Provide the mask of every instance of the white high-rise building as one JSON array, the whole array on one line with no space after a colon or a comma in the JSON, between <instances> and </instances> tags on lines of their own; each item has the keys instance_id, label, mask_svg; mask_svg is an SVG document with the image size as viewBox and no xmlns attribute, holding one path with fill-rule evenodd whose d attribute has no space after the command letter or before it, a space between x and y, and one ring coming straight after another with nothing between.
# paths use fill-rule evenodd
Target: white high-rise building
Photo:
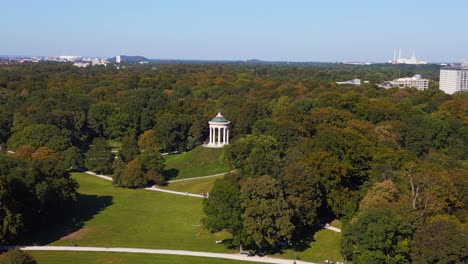
<instances>
[{"instance_id":1,"label":"white high-rise building","mask_svg":"<svg viewBox=\"0 0 468 264\"><path fill-rule=\"evenodd\" d=\"M440 71L440 76L439 89L443 91L448 94L453 94L457 92L464 91L468 91L468 67L453 67L449 68L442 68Z\"/></svg>"},{"instance_id":2,"label":"white high-rise building","mask_svg":"<svg viewBox=\"0 0 468 264\"><path fill-rule=\"evenodd\" d=\"M121 57L122 56L118 55L116 57L116 63L121 63Z\"/></svg>"}]
</instances>

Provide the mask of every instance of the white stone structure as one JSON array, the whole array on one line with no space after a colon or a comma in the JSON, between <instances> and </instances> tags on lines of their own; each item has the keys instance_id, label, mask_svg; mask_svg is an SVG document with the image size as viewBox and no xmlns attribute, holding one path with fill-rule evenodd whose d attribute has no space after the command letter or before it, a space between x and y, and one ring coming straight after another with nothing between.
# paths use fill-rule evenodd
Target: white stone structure
<instances>
[{"instance_id":1,"label":"white stone structure","mask_svg":"<svg viewBox=\"0 0 468 264\"><path fill-rule=\"evenodd\" d=\"M209 138L208 143L205 144L205 147L214 148L221 148L225 145L229 144L230 122L219 113L218 113L216 117L214 117L211 121L207 122L209 123Z\"/></svg>"},{"instance_id":2,"label":"white stone structure","mask_svg":"<svg viewBox=\"0 0 468 264\"><path fill-rule=\"evenodd\" d=\"M429 80L427 79L423 79L421 75L417 74L412 77L403 78L399 78L392 81L387 81L382 84L378 84L377 86L381 88L388 89L392 88L397 87L401 89L408 87L414 88L418 90L427 90L429 87Z\"/></svg>"},{"instance_id":3,"label":"white stone structure","mask_svg":"<svg viewBox=\"0 0 468 264\"><path fill-rule=\"evenodd\" d=\"M468 91L468 67L454 67L450 68L442 68L440 71L440 76L439 89L443 91L448 94L453 94L457 92L464 91Z\"/></svg>"}]
</instances>

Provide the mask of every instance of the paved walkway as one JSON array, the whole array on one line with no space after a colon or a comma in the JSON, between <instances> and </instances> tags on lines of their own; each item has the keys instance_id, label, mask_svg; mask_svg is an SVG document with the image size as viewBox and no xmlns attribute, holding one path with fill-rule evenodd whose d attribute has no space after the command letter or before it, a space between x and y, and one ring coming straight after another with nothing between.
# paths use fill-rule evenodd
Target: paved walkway
<instances>
[{"instance_id":1,"label":"paved walkway","mask_svg":"<svg viewBox=\"0 0 468 264\"><path fill-rule=\"evenodd\" d=\"M324 226L325 229L331 230L336 232L341 233L341 229L331 226Z\"/></svg>"},{"instance_id":2,"label":"paved walkway","mask_svg":"<svg viewBox=\"0 0 468 264\"><path fill-rule=\"evenodd\" d=\"M0 249L6 250L16 248L20 248L21 250L32 251L70 251L93 252L111 252L134 253L159 254L172 255L177 255L201 257L216 258L236 260L247 261L261 263L293 264L294 260L281 259L268 257L269 256L261 257L256 256L248 257L246 255L236 254L218 253L202 252L194 251L176 250L154 249L132 248L118 248L96 247L83 247L79 246L75 247L59 246L0 246ZM296 264L313 264L315 263L296 260Z\"/></svg>"},{"instance_id":3,"label":"paved walkway","mask_svg":"<svg viewBox=\"0 0 468 264\"><path fill-rule=\"evenodd\" d=\"M223 173L215 174L207 176L205 176L189 178L175 180L167 181L169 183L184 181L193 180L208 178L222 176L231 173L235 172L237 170L233 170L228 172Z\"/></svg>"},{"instance_id":4,"label":"paved walkway","mask_svg":"<svg viewBox=\"0 0 468 264\"><path fill-rule=\"evenodd\" d=\"M195 194L186 192L181 192L175 191L159 188L155 186L150 187L144 188L145 190L162 192L179 195L194 197L201 198L207 198L204 196L199 194ZM91 171L85 171L84 173L98 177L105 180L112 181L113 181L112 177L95 173ZM208 177L221 176L219 175L210 175L212 176L208 176ZM195 179L197 178L193 178L191 179Z\"/></svg>"}]
</instances>

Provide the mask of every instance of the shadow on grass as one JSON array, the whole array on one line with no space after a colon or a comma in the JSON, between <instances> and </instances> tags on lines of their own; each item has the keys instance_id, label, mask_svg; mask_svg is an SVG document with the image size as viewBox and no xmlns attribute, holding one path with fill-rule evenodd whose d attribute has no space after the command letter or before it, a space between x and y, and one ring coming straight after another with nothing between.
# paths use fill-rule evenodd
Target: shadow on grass
<instances>
[{"instance_id":1,"label":"shadow on grass","mask_svg":"<svg viewBox=\"0 0 468 264\"><path fill-rule=\"evenodd\" d=\"M54 220L47 223L46 225L38 226L36 231L32 231L19 240L20 244L27 245L45 245L58 240L63 237L71 234L83 228L85 222L91 219L105 209L113 204L113 196L100 196L96 195L80 194L78 202L73 206L63 211L62 214L55 217L49 217Z\"/></svg>"},{"instance_id":2,"label":"shadow on grass","mask_svg":"<svg viewBox=\"0 0 468 264\"><path fill-rule=\"evenodd\" d=\"M177 169L171 168L173 169L164 170L162 173L163 176L166 180L167 181L172 179L178 176L179 172L179 170Z\"/></svg>"}]
</instances>

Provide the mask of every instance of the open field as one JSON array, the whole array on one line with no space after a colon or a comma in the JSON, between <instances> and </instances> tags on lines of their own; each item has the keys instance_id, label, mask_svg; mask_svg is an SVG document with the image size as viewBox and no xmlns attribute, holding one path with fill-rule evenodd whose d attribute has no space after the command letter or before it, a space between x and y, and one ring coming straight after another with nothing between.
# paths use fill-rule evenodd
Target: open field
<instances>
[{"instance_id":1,"label":"open field","mask_svg":"<svg viewBox=\"0 0 468 264\"><path fill-rule=\"evenodd\" d=\"M213 186L214 182L218 179L222 178L224 176L217 176L219 177L215 177L196 179L176 182L170 183L166 186L161 188L177 191L193 193L197 194L210 192Z\"/></svg>"},{"instance_id":2,"label":"open field","mask_svg":"<svg viewBox=\"0 0 468 264\"><path fill-rule=\"evenodd\" d=\"M80 246L124 247L178 249L217 252L235 252L222 245L215 244L216 240L226 239L230 236L226 233L211 234L199 224L202 217L202 203L201 199L143 190L133 190L113 187L110 182L82 173L73 173L73 177L80 183L79 191L82 195L74 215L69 215L62 220L59 226L39 231L34 237L30 237L27 241L28 245L32 243L58 245L69 245L72 241Z\"/></svg>"},{"instance_id":3,"label":"open field","mask_svg":"<svg viewBox=\"0 0 468 264\"><path fill-rule=\"evenodd\" d=\"M224 232L211 234L199 224L202 217L202 199L143 190L133 190L113 187L110 182L82 173L73 173L73 177L79 182L80 186L79 190L82 195L74 214L68 215L62 219L61 223L51 228L38 231L34 237L30 237L24 244L45 244L69 246L72 242L80 246L123 247L163 249L177 249L199 251L227 253L234 253L236 249L229 249L226 245L216 244L215 240L229 239L230 235ZM304 245L296 251L289 250L271 257L286 258L293 258L298 255L301 260L319 262L328 259L336 261L341 259L339 252L341 234L328 230L319 230L314 236L311 242ZM76 262L69 263L147 263L139 261L139 254L122 254L122 262L116 262L113 253L106 253L34 252L34 256L48 260L40 263L55 263L63 257L76 258ZM199 263L192 261L192 257L187 257L187 262L182 258L159 256L147 256L158 263ZM186 181L190 185L181 185L192 190L201 186L209 187L217 177L211 178ZM97 257L101 262L89 262L88 254ZM212 260L202 263L231 263ZM176 186L185 182L174 182Z\"/></svg>"},{"instance_id":4,"label":"open field","mask_svg":"<svg viewBox=\"0 0 468 264\"><path fill-rule=\"evenodd\" d=\"M36 259L38 264L60 264L64 263L81 264L97 264L110 263L114 264L133 263L143 264L148 263L169 264L180 263L203 264L209 264L211 263L215 264L255 263L253 262L244 262L233 260L231 260L212 258L182 256L148 254L122 253L92 252L72 252L48 251L50 252L42 251L29 251L29 253Z\"/></svg>"},{"instance_id":5,"label":"open field","mask_svg":"<svg viewBox=\"0 0 468 264\"><path fill-rule=\"evenodd\" d=\"M231 170L231 169L226 160L224 153L225 149L216 149L204 148L203 146L199 146L188 152L180 154L164 156L166 160L166 166L164 174L170 180L204 176L227 172Z\"/></svg>"},{"instance_id":6,"label":"open field","mask_svg":"<svg viewBox=\"0 0 468 264\"><path fill-rule=\"evenodd\" d=\"M326 260L332 260L333 262L340 261L344 261L340 253L341 234L330 230L322 229L314 234L312 241L308 244L308 248L302 251L300 250L288 250L284 251L281 255L278 254L271 257L286 258L294 258L297 256L302 260L307 261L311 261L321 263Z\"/></svg>"}]
</instances>

